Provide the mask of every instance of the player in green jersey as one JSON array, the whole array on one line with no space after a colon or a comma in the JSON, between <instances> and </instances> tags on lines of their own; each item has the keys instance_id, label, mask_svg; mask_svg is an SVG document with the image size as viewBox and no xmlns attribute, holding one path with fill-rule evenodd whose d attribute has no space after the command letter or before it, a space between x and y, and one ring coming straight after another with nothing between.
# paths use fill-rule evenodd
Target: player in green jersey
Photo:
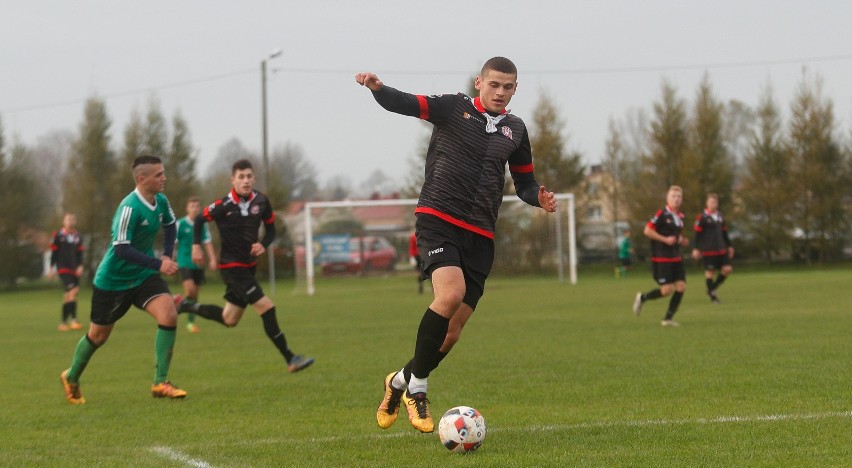
<instances>
[{"instance_id":1,"label":"player in green jersey","mask_svg":"<svg viewBox=\"0 0 852 468\"><path fill-rule=\"evenodd\" d=\"M184 298L198 303L199 289L206 281L204 267L200 264L196 264L192 258L192 252L194 221L201 211L201 205L199 197L193 196L188 199L186 207L186 216L177 220L177 234L176 257L184 293ZM206 252L208 267L211 271L216 271L218 264L212 242L212 237L208 227L205 223L202 227L202 244ZM191 312L188 315L187 330L196 334L199 330L195 322L196 314Z\"/></svg>"},{"instance_id":2,"label":"player in green jersey","mask_svg":"<svg viewBox=\"0 0 852 468\"><path fill-rule=\"evenodd\" d=\"M137 157L131 166L136 188L121 201L113 218L111 231L112 243L96 272L92 296L90 329L77 345L70 368L60 374L67 401L72 404L84 404L85 400L80 391L79 379L94 352L107 341L116 323L133 305L148 312L158 324L155 340L156 364L151 392L155 398L184 398L188 393L168 381L167 377L176 335L177 311L167 284L159 274L174 275L179 268L172 258L175 241L175 216L163 191L166 179L162 160L157 156L143 155ZM163 255L157 259L152 246L161 225L163 229Z\"/></svg>"}]
</instances>

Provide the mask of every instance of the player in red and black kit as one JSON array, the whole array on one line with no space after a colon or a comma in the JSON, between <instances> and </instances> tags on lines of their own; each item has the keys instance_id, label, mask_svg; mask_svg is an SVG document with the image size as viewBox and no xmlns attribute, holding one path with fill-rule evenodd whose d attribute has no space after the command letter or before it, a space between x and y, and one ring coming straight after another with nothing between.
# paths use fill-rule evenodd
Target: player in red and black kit
<instances>
[{"instance_id":1,"label":"player in red and black kit","mask_svg":"<svg viewBox=\"0 0 852 468\"><path fill-rule=\"evenodd\" d=\"M734 255L734 249L729 238L727 226L721 212L718 211L718 195L714 193L709 193L706 200L706 208L697 217L693 227L695 232L694 247L692 255L695 260L703 259L704 264L707 293L713 303L720 303L715 290L722 284L733 270L730 261ZM717 270L719 274L714 281L713 276Z\"/></svg>"},{"instance_id":2,"label":"player in red and black kit","mask_svg":"<svg viewBox=\"0 0 852 468\"><path fill-rule=\"evenodd\" d=\"M215 321L232 328L238 324L246 307L251 303L261 317L266 334L285 358L290 372L297 372L310 366L314 362L313 358L294 354L289 348L286 338L277 321L275 304L265 295L255 276L256 259L265 252L275 237L274 213L266 195L253 189L255 180L251 161L243 159L234 163L231 176L232 188L228 195L205 208L194 221L193 261L200 263L204 258L201 243L204 223L215 221L220 235L221 248L218 266L226 288L224 308L214 305L193 303L186 299L180 303L179 312L193 312L206 319ZM258 232L262 222L264 226L265 234L262 240L258 241Z\"/></svg>"},{"instance_id":3,"label":"player in red and black kit","mask_svg":"<svg viewBox=\"0 0 852 468\"><path fill-rule=\"evenodd\" d=\"M63 227L54 233L50 246L51 254L50 263L51 269L48 275L51 280L56 272L59 276L64 288L61 322L58 327L58 331L79 330L83 328L77 319L77 296L79 292L79 280L83 272L82 262L84 249L81 238L76 230L76 214L66 213L63 218Z\"/></svg>"},{"instance_id":4,"label":"player in red and black kit","mask_svg":"<svg viewBox=\"0 0 852 468\"><path fill-rule=\"evenodd\" d=\"M529 204L553 213L556 209L556 196L537 183L534 176L529 136L523 121L506 109L517 87L517 70L511 60L496 56L485 63L474 82L480 96L472 98L462 94L424 96L405 93L385 85L374 73L357 73L356 82L370 89L376 101L387 110L428 121L434 125L426 159L425 178L416 210L415 229L419 254L423 260L423 275L431 280L435 297L420 321L413 358L399 371L388 374L385 379L385 395L377 410L377 423L385 429L395 422L401 403L405 404L411 424L421 432L433 432L434 426L426 398L427 378L455 344L484 291L484 285L493 263L494 249L493 237L498 210L502 201L505 172L507 163L515 185L517 196Z\"/></svg>"},{"instance_id":5,"label":"player in red and black kit","mask_svg":"<svg viewBox=\"0 0 852 468\"><path fill-rule=\"evenodd\" d=\"M666 198L667 203L665 207L654 215L646 225L643 233L651 239L651 256L653 276L660 287L645 293L637 293L633 305L634 314L639 315L644 302L673 294L668 309L661 323L664 326L679 326L678 322L674 321L673 317L676 313L686 288L685 273L680 247L689 245L688 239L682 235L684 224L684 215L679 210L682 203L682 189L678 186L670 186Z\"/></svg>"}]
</instances>

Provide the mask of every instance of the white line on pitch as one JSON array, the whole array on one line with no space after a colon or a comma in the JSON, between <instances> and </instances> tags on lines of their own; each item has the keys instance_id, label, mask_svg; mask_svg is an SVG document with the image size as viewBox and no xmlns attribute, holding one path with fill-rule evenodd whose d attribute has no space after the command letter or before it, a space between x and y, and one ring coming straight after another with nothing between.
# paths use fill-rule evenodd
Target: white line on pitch
<instances>
[{"instance_id":1,"label":"white line on pitch","mask_svg":"<svg viewBox=\"0 0 852 468\"><path fill-rule=\"evenodd\" d=\"M759 422L769 422L791 420L803 420L837 418L845 418L852 417L852 411L815 413L801 414L787 414L744 416L726 416L713 418L680 419L668 420L608 421L604 421L559 425L550 425L519 427L507 427L495 428L492 432L545 431L550 431L591 428L620 427L639 427L673 425L700 424L742 423Z\"/></svg>"},{"instance_id":2,"label":"white line on pitch","mask_svg":"<svg viewBox=\"0 0 852 468\"><path fill-rule=\"evenodd\" d=\"M179 451L177 451L169 447L161 446L154 446L150 450L164 457L193 467L204 468L211 468L210 464L202 460L195 459Z\"/></svg>"},{"instance_id":3,"label":"white line on pitch","mask_svg":"<svg viewBox=\"0 0 852 468\"><path fill-rule=\"evenodd\" d=\"M561 431L579 429L615 427L639 427L694 424L712 424L766 422L806 420L841 418L852 418L852 411L797 414L787 414L744 416L726 416L713 418L640 420L604 421L599 421L571 424L548 425L513 427L490 427L489 432L532 432ZM240 441L234 443L238 445L254 445L288 443L317 442L332 442L349 440L380 439L414 436L420 436L417 432L408 431L404 432L392 432L343 436L333 436L294 438L290 437Z\"/></svg>"}]
</instances>

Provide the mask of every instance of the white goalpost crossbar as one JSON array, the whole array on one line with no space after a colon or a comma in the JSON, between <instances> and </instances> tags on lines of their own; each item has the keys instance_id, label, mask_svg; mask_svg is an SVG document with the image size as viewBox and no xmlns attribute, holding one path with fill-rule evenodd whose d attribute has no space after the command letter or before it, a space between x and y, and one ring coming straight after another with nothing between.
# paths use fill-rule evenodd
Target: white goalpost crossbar
<instances>
[{"instance_id":1,"label":"white goalpost crossbar","mask_svg":"<svg viewBox=\"0 0 852 468\"><path fill-rule=\"evenodd\" d=\"M418 199L362 200L349 200L325 202L306 202L304 209L306 286L308 295L315 295L313 242L313 234L312 211L316 208L349 208L365 206L394 206L407 205L416 206ZM568 205L567 210L560 207L556 213L556 239L561 239L562 235L561 218L560 213L567 212L569 256L569 279L571 284L577 284L577 273L576 230L574 197L572 193L562 193L554 195L557 200L566 200ZM559 256L558 271L559 282L564 282L564 274L562 242L557 242L557 254ZM515 195L507 195L503 197L503 202L518 200Z\"/></svg>"}]
</instances>

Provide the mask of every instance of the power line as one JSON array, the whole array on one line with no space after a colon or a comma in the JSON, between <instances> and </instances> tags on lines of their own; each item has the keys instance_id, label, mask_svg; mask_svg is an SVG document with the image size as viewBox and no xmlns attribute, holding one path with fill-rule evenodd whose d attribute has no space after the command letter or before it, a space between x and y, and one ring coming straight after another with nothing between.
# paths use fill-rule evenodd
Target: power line
<instances>
[{"instance_id":1,"label":"power line","mask_svg":"<svg viewBox=\"0 0 852 468\"><path fill-rule=\"evenodd\" d=\"M852 61L852 54L783 59L775 59L729 62L716 62L700 64L641 66L525 70L523 75L585 75L596 74L600 75L613 74L722 69L823 62ZM107 94L102 97L108 99L183 87L220 80L259 72L253 68L210 76ZM77 98L77 99L32 105L9 109L3 112L10 114L79 104L85 102L88 98ZM470 75L472 71L444 70L396 70L388 69L380 72L385 74L402 75ZM302 68L276 68L272 71L296 74L334 74L355 73L350 69Z\"/></svg>"},{"instance_id":2,"label":"power line","mask_svg":"<svg viewBox=\"0 0 852 468\"><path fill-rule=\"evenodd\" d=\"M126 96L182 87L209 82L216 81L224 79L259 72L254 69L243 70L205 77L187 80L124 91L106 94L102 96L105 99L117 98ZM6 110L5 112L10 114L15 113L59 107L78 104L85 102L89 98L79 98L71 100L25 106Z\"/></svg>"}]
</instances>

